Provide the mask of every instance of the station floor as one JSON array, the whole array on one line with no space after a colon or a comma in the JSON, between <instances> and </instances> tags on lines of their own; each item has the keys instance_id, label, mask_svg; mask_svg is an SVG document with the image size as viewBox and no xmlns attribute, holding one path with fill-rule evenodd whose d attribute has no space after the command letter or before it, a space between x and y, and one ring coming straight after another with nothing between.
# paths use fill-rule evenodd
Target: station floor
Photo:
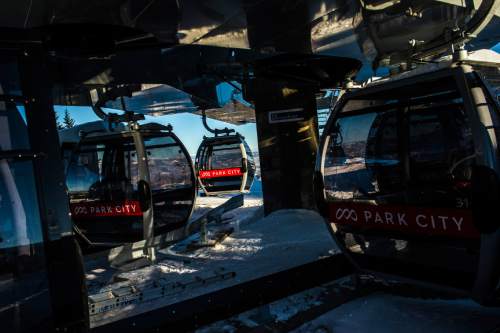
<instances>
[{"instance_id":1,"label":"station floor","mask_svg":"<svg viewBox=\"0 0 500 333\"><path fill-rule=\"evenodd\" d=\"M271 332L315 333L347 333L360 332L379 333L394 332L417 333L489 333L500 332L500 308L481 306L469 299L440 299L416 294L403 296L379 291L361 293L353 287L348 278L344 278L287 297L206 326L197 330L196 333Z\"/></svg>"},{"instance_id":2,"label":"station floor","mask_svg":"<svg viewBox=\"0 0 500 333\"><path fill-rule=\"evenodd\" d=\"M305 210L284 210L276 212L264 218L260 201L256 199L245 200L245 205L224 215L222 223L208 226L208 239L219 238L220 242L216 246L196 248L191 245L199 240L200 234L195 234L185 240L159 251L157 255L158 261L153 265L130 271L122 271L103 266L90 265L91 269L87 271L87 283L91 302L97 300L94 310L91 314L91 326L95 327L128 317L136 315L275 273L306 264L339 252L326 228L324 221L317 213ZM198 201L199 209L203 210L223 202L223 198L207 199ZM105 299L111 306L99 306L99 301ZM122 294L119 307L112 300L117 299ZM126 297L134 301L127 302Z\"/></svg>"}]
</instances>

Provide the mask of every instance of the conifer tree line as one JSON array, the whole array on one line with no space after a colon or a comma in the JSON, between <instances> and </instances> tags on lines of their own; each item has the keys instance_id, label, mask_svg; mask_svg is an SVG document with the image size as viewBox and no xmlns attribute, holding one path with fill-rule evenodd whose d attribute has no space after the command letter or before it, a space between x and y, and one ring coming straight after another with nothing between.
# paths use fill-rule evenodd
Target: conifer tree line
<instances>
[{"instance_id":1,"label":"conifer tree line","mask_svg":"<svg viewBox=\"0 0 500 333\"><path fill-rule=\"evenodd\" d=\"M71 116L68 111L69 110L65 110L64 116L62 122L59 120L59 116L57 112L55 112L55 116L57 127L59 130L63 129L67 129L71 128L75 126L75 121Z\"/></svg>"}]
</instances>

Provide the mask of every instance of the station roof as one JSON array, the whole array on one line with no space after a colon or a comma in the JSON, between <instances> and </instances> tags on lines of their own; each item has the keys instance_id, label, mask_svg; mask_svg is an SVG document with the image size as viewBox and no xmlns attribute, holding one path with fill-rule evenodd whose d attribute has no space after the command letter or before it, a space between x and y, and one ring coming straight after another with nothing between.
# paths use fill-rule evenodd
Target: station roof
<instances>
[{"instance_id":1,"label":"station roof","mask_svg":"<svg viewBox=\"0 0 500 333\"><path fill-rule=\"evenodd\" d=\"M372 76L372 68L411 59L422 59L446 53L451 44L459 44L474 38L468 45L472 48L490 47L500 39L500 2L492 0L458 1L450 0L405 1L383 0L346 1L324 0L128 0L122 1L108 0L55 0L51 1L7 1L0 4L0 31L2 48L43 46L50 53L55 75L56 90L55 101L60 104L85 105L92 103L90 91L123 84L168 86L139 89L130 102L140 113L163 114L169 112L196 112L200 109L209 109L212 116L222 119L226 113L235 112L230 121L251 121L251 102L240 99L220 103L216 88L223 82L242 82L244 75L253 74L268 65L260 66L266 61L276 68L280 66L279 60L287 62L282 55L303 55L312 59L309 63L298 57L291 60L306 63L311 71L298 73L308 79L317 80L318 88L335 88L351 75ZM323 58L319 73L328 66L328 78L313 75L318 72L317 56L331 57L329 66ZM185 97L170 88L185 92Z\"/></svg>"}]
</instances>

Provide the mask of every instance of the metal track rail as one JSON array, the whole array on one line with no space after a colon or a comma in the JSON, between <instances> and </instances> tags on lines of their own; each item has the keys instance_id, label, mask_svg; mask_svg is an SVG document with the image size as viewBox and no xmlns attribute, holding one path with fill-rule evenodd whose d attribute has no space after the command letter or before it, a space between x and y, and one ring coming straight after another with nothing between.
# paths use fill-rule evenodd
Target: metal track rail
<instances>
[{"instance_id":1,"label":"metal track rail","mask_svg":"<svg viewBox=\"0 0 500 333\"><path fill-rule=\"evenodd\" d=\"M197 288L221 281L227 280L235 277L237 273L224 271L220 271L204 276L195 276L187 281L179 282L170 282L166 279L162 278L146 284L139 284L120 287L101 293L89 296L89 313L91 317L115 310L134 304L136 305L142 303L172 296L192 288Z\"/></svg>"}]
</instances>

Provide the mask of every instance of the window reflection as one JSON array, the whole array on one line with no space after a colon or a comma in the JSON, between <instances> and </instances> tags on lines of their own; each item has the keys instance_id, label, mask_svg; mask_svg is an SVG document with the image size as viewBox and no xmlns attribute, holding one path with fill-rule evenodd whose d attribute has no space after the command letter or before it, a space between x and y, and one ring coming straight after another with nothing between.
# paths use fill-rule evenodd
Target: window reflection
<instances>
[{"instance_id":1,"label":"window reflection","mask_svg":"<svg viewBox=\"0 0 500 333\"><path fill-rule=\"evenodd\" d=\"M172 137L159 137L145 140L146 149L150 171L150 184L153 191L169 190L181 188L192 187L192 182L191 175L192 171L191 166L186 157L180 145L175 142Z\"/></svg>"},{"instance_id":2,"label":"window reflection","mask_svg":"<svg viewBox=\"0 0 500 333\"><path fill-rule=\"evenodd\" d=\"M22 246L42 242L42 235L34 179L32 162L1 157L1 153L7 153L14 150L18 151L29 151L28 135L24 116L21 112L25 110L16 108L15 104L1 103L0 108L0 248L8 248Z\"/></svg>"},{"instance_id":3,"label":"window reflection","mask_svg":"<svg viewBox=\"0 0 500 333\"><path fill-rule=\"evenodd\" d=\"M380 194L396 189L401 182L400 173L400 161L398 156L397 143L396 112L391 111L376 113L370 113L348 117L343 117L339 119L331 135L325 158L324 174L327 192L330 197L339 199L362 198L368 198L376 194Z\"/></svg>"},{"instance_id":4,"label":"window reflection","mask_svg":"<svg viewBox=\"0 0 500 333\"><path fill-rule=\"evenodd\" d=\"M234 144L218 145L213 147L211 161L211 169L220 169L236 167L241 167L242 162L241 159L242 158L241 151L239 142Z\"/></svg>"}]
</instances>

